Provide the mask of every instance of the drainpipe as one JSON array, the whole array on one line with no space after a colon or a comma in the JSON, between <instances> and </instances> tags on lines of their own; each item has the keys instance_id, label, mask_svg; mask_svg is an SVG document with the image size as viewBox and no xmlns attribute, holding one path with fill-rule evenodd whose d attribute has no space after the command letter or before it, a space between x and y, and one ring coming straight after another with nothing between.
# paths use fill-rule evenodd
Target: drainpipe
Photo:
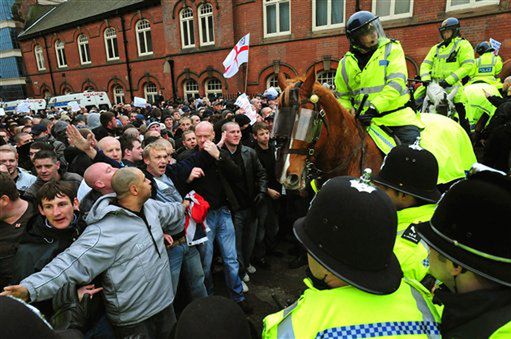
<instances>
[{"instance_id":1,"label":"drainpipe","mask_svg":"<svg viewBox=\"0 0 511 339\"><path fill-rule=\"evenodd\" d=\"M355 12L357 12L361 10L360 7L360 0L356 0L355 3Z\"/></svg>"},{"instance_id":2,"label":"drainpipe","mask_svg":"<svg viewBox=\"0 0 511 339\"><path fill-rule=\"evenodd\" d=\"M46 35L43 36L43 37L46 54L46 55L51 81L53 93L54 96L58 95L57 94L54 79L52 70L51 61L48 50Z\"/></svg>"},{"instance_id":3,"label":"drainpipe","mask_svg":"<svg viewBox=\"0 0 511 339\"><path fill-rule=\"evenodd\" d=\"M168 60L170 67L170 74L171 78L172 92L173 100L177 99L177 90L175 81L174 64L174 60L170 59Z\"/></svg>"},{"instance_id":4,"label":"drainpipe","mask_svg":"<svg viewBox=\"0 0 511 339\"><path fill-rule=\"evenodd\" d=\"M121 13L120 15L121 25L123 36L123 44L125 53L126 65L128 81L129 91L131 98L132 102L134 100L134 96L133 92L132 81L131 71L127 45L128 42L126 36L125 26L125 22L123 17Z\"/></svg>"}]
</instances>

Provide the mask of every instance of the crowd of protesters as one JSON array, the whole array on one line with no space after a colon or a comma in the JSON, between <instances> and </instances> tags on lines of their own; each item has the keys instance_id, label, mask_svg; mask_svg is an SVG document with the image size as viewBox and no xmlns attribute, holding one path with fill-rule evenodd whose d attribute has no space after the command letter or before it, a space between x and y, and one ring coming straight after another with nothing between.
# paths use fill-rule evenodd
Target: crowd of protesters
<instances>
[{"instance_id":1,"label":"crowd of protesters","mask_svg":"<svg viewBox=\"0 0 511 339\"><path fill-rule=\"evenodd\" d=\"M54 108L28 114L3 116L0 131L0 252L0 288L14 285L22 299L29 301L57 328L77 328L90 337L103 334L120 337L143 335L154 337L166 336L176 322L173 302L176 294L182 294L186 303L213 294L212 272L223 267L228 295L248 315L254 310L245 297L249 289L250 276L257 268L270 269L269 256L282 254L276 250L280 208L286 208L287 200L275 175L275 150L270 137L277 104L277 91L272 88L250 99L255 121L231 101L220 98L199 98L179 103L166 101L142 108L120 103L107 111L93 107L74 112ZM297 195L288 200L292 204L299 204L305 199ZM293 207L286 216L291 216L298 211Z\"/></svg>"}]
</instances>

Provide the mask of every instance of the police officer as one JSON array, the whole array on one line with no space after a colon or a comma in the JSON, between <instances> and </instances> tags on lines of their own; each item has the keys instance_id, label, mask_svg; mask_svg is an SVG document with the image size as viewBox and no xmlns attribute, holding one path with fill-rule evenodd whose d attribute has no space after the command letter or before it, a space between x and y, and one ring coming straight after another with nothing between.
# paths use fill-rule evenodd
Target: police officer
<instances>
[{"instance_id":1,"label":"police officer","mask_svg":"<svg viewBox=\"0 0 511 339\"><path fill-rule=\"evenodd\" d=\"M437 188L438 172L438 162L432 153L416 145L401 145L393 148L386 157L379 173L373 177L372 181L386 192L397 210L398 221L396 242L394 246L394 251L399 261L405 277L421 281L427 286L433 282L428 273L429 266L428 261L429 248L420 238L416 231L416 224L430 220L440 196L440 192Z\"/></svg>"},{"instance_id":2,"label":"police officer","mask_svg":"<svg viewBox=\"0 0 511 339\"><path fill-rule=\"evenodd\" d=\"M464 118L466 115L464 106L465 100L463 90L462 79L471 75L474 65L474 51L469 41L460 37L460 23L458 19L451 17L443 21L439 30L443 41L430 49L420 68L420 77L426 87L432 80L436 81L449 92L455 86L459 86L458 91L453 99L461 123L468 132L469 128Z\"/></svg>"},{"instance_id":3,"label":"police officer","mask_svg":"<svg viewBox=\"0 0 511 339\"><path fill-rule=\"evenodd\" d=\"M498 89L502 89L502 83L498 75L502 71L503 63L501 57L494 54L494 49L488 42L484 41L477 44L475 51L479 56L475 62L475 66L471 75L471 78L468 84L481 83L481 82L493 85Z\"/></svg>"},{"instance_id":4,"label":"police officer","mask_svg":"<svg viewBox=\"0 0 511 339\"><path fill-rule=\"evenodd\" d=\"M347 24L346 35L350 42L350 49L340 61L335 78L336 89L339 93L339 101L345 107L358 109L365 94L369 95L358 119L367 127L371 122L381 126L388 126L403 143L412 144L420 134L420 129L425 127L415 112L407 106L410 96L406 83L408 75L404 52L399 42L386 37L378 17L368 11L360 11L350 17Z\"/></svg>"},{"instance_id":5,"label":"police officer","mask_svg":"<svg viewBox=\"0 0 511 339\"><path fill-rule=\"evenodd\" d=\"M419 283L403 278L399 263L392 251L396 235L396 213L391 201L383 191L355 178L344 176L328 180L313 200L306 217L297 220L294 225L294 234L308 251L308 268L305 282L307 289L293 305L264 319L263 338L340 338L408 335L416 338L439 337L437 326L438 317L432 304L423 297L428 293Z\"/></svg>"},{"instance_id":6,"label":"police officer","mask_svg":"<svg viewBox=\"0 0 511 339\"><path fill-rule=\"evenodd\" d=\"M430 273L444 283L444 287L435 291L435 302L443 304L441 331L443 338L511 338L511 230L509 223L511 219L511 179L499 173L485 171L476 174L452 186L441 199L431 221L418 225L419 236L430 245Z\"/></svg>"}]
</instances>

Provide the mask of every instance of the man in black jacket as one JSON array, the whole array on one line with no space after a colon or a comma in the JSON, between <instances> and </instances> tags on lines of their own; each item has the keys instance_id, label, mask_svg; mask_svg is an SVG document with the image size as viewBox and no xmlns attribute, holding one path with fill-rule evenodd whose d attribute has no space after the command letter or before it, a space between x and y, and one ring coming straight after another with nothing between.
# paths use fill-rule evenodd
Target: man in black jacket
<instances>
[{"instance_id":1,"label":"man in black jacket","mask_svg":"<svg viewBox=\"0 0 511 339\"><path fill-rule=\"evenodd\" d=\"M444 283L444 288L436 289L434 302L444 304L440 330L443 338L470 338L509 337L511 330L511 232L509 225L511 218L511 179L499 173L487 170L472 175L452 186L441 199L430 222L420 224L416 227L420 236L430 247L430 273L436 278Z\"/></svg>"}]
</instances>

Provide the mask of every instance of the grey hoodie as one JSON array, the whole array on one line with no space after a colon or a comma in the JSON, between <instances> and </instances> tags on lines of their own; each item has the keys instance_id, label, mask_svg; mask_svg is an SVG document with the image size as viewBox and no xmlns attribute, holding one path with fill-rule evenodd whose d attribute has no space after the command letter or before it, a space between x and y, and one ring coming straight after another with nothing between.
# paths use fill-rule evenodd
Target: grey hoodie
<instances>
[{"instance_id":1,"label":"grey hoodie","mask_svg":"<svg viewBox=\"0 0 511 339\"><path fill-rule=\"evenodd\" d=\"M184 214L184 208L181 203L162 203L149 199L144 205L144 212L160 255L158 254L145 224L142 219L131 212L113 204L114 194L109 194L100 198L93 206L86 219L88 225L80 237L67 249L56 257L40 272L27 277L20 284L28 288L32 302L44 300L53 297L66 282L73 282L79 285L86 285L103 272L102 284L107 315L113 325L122 326L140 323L159 312L171 304L174 298L168 258L163 239L162 225L166 225L171 232L181 226Z\"/></svg>"}]
</instances>

